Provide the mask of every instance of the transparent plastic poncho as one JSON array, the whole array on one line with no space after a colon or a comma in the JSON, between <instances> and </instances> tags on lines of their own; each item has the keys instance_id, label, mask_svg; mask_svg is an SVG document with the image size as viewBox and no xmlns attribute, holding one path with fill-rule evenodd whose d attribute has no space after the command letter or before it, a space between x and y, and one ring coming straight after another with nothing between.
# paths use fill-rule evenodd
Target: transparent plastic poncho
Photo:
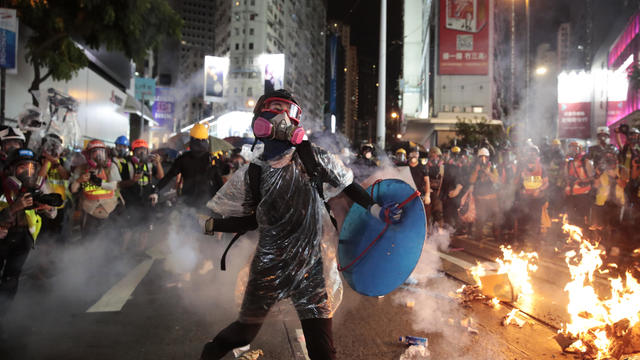
<instances>
[{"instance_id":1,"label":"transparent plastic poncho","mask_svg":"<svg viewBox=\"0 0 640 360\"><path fill-rule=\"evenodd\" d=\"M253 199L249 186L248 165L238 170L208 204L209 208L223 216L246 216L256 212L259 238L255 253L250 265L249 276L239 317L240 321L250 323L263 321L271 307L280 300L291 298L300 319L319 318L331 318L342 299L342 285L336 265L337 233L331 223L323 202L305 171L298 154L290 152L283 157L290 157L291 161L286 164L253 160L261 169L260 191L262 199ZM324 185L325 200L338 194L353 181L353 174L338 158L321 148L313 146L313 152L318 164L325 168Z\"/></svg>"}]
</instances>

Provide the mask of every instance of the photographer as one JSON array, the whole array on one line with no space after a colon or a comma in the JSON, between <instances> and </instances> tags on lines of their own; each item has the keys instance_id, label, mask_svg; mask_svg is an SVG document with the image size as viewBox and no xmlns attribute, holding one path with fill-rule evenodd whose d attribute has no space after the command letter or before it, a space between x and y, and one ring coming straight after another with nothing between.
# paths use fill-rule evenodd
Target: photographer
<instances>
[{"instance_id":1,"label":"photographer","mask_svg":"<svg viewBox=\"0 0 640 360\"><path fill-rule=\"evenodd\" d=\"M117 190L118 184L121 180L117 166L108 158L105 144L99 140L92 140L87 145L84 152L85 163L76 167L73 174L69 187L72 194L79 195L80 206L83 212L81 227L83 236L89 235L89 231L95 233L102 229L106 224L111 214L119 204Z\"/></svg>"},{"instance_id":2,"label":"photographer","mask_svg":"<svg viewBox=\"0 0 640 360\"><path fill-rule=\"evenodd\" d=\"M32 151L28 149L17 149L12 152L7 160L8 171L2 183L2 189L7 201L0 203L0 263L0 323L17 291L19 278L24 264L31 248L33 248L40 232L41 224L41 218L39 214L43 214L49 218L55 218L57 211L56 206L60 205L61 199L58 194L50 194L46 186L42 184L42 178L37 177L38 165Z\"/></svg>"}]
</instances>

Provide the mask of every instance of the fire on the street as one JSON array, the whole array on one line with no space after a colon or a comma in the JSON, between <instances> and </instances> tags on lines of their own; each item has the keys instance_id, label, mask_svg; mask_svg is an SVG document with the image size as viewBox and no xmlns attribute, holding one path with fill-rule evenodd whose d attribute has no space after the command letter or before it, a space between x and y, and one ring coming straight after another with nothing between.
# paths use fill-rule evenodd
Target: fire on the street
<instances>
[{"instance_id":1,"label":"fire on the street","mask_svg":"<svg viewBox=\"0 0 640 360\"><path fill-rule=\"evenodd\" d=\"M622 277L608 278L609 288L606 292L606 296L599 296L594 287L596 272L603 274L609 273L603 267L603 257L605 253L598 244L584 237L580 228L565 223L563 230L569 234L568 243L578 243L580 249L566 252L565 260L570 271L571 280L564 288L569 297L568 311L570 318L570 322L564 325L560 333L572 341L566 343L572 343L566 350L583 354L584 358L595 359L617 359L622 355L640 351L640 326L636 326L640 320L639 316L640 306L640 283L628 272Z\"/></svg>"}]
</instances>

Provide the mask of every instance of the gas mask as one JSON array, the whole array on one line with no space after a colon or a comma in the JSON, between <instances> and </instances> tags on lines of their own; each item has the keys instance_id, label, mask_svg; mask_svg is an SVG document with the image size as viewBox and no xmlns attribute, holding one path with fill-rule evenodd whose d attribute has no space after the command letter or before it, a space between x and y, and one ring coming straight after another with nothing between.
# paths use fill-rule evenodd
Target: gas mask
<instances>
[{"instance_id":1,"label":"gas mask","mask_svg":"<svg viewBox=\"0 0 640 360\"><path fill-rule=\"evenodd\" d=\"M300 144L303 140L305 133L304 129L299 124L299 122L288 116L287 111L267 110L263 110L254 120L252 126L254 133L257 138L275 140L285 141L295 145Z\"/></svg>"},{"instance_id":2,"label":"gas mask","mask_svg":"<svg viewBox=\"0 0 640 360\"><path fill-rule=\"evenodd\" d=\"M117 153L117 156L121 158L124 158L129 155L129 148L125 145L123 145L117 144L115 148Z\"/></svg>"},{"instance_id":3,"label":"gas mask","mask_svg":"<svg viewBox=\"0 0 640 360\"><path fill-rule=\"evenodd\" d=\"M139 147L141 148L136 148L133 152L133 156L132 161L135 163L145 163L149 161L148 149L143 147Z\"/></svg>"},{"instance_id":4,"label":"gas mask","mask_svg":"<svg viewBox=\"0 0 640 360\"><path fill-rule=\"evenodd\" d=\"M90 151L89 155L88 164L93 168L101 167L102 168L106 168L110 166L110 161L107 156L106 148L95 148Z\"/></svg>"},{"instance_id":5,"label":"gas mask","mask_svg":"<svg viewBox=\"0 0 640 360\"><path fill-rule=\"evenodd\" d=\"M39 188L39 183L37 174L38 172L38 164L33 161L24 161L16 165L13 174L14 176L10 180L15 183L14 186L18 189L26 189L30 191Z\"/></svg>"}]
</instances>

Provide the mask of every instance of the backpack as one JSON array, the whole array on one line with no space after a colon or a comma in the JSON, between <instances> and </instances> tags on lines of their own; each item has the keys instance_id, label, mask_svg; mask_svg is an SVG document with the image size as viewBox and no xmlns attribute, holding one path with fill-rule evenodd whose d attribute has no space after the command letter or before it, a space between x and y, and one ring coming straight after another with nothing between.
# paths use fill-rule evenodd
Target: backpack
<instances>
[{"instance_id":1,"label":"backpack","mask_svg":"<svg viewBox=\"0 0 640 360\"><path fill-rule=\"evenodd\" d=\"M317 162L310 142L306 140L296 146L296 152L300 158L305 172L309 177L312 185L315 187L326 208L333 225L337 230L337 221L331 214L331 210L329 204L325 201L323 189L323 176L327 171ZM261 199L260 187L261 169L260 165L251 162L247 170L249 185L249 189L253 198L259 203ZM253 214L254 220L247 223L247 227L237 232L227 246L221 258L221 270L226 271L226 256L231 247L237 240L237 239L248 231L257 229L257 224L255 220L255 214Z\"/></svg>"}]
</instances>

